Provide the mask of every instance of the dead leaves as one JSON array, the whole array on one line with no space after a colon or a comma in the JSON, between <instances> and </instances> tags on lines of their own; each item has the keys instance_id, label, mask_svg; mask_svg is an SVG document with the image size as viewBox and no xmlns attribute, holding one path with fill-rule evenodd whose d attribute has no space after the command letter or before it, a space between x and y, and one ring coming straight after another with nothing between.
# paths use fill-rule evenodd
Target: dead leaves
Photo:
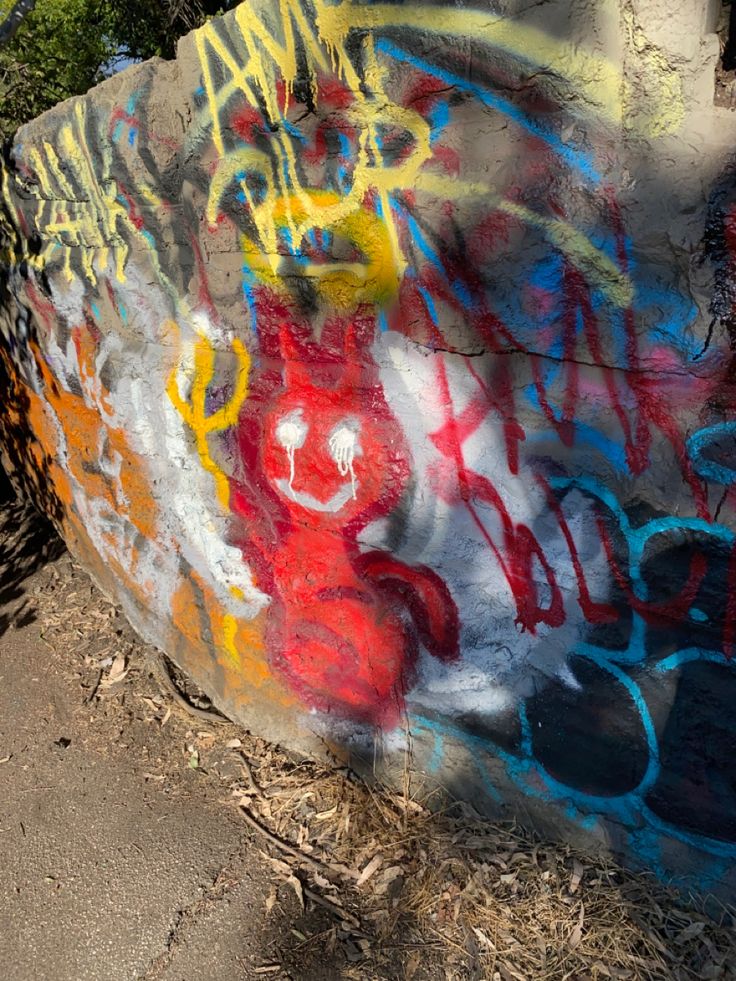
<instances>
[{"instance_id":1,"label":"dead leaves","mask_svg":"<svg viewBox=\"0 0 736 981\"><path fill-rule=\"evenodd\" d=\"M381 865L382 859L380 855L376 855L371 861L367 863L360 873L355 884L356 888L359 888L367 882L368 880Z\"/></svg>"},{"instance_id":2,"label":"dead leaves","mask_svg":"<svg viewBox=\"0 0 736 981\"><path fill-rule=\"evenodd\" d=\"M583 926L585 915L585 908L583 903L581 901L580 906L578 922L574 927L568 939L567 945L569 950L575 950L579 945L582 939L583 933Z\"/></svg>"},{"instance_id":3,"label":"dead leaves","mask_svg":"<svg viewBox=\"0 0 736 981\"><path fill-rule=\"evenodd\" d=\"M243 739L232 747L242 760L243 780L233 787L233 795L246 820L262 839L276 877L302 910L317 904L336 920L330 943L341 945L346 961L345 978L386 976L388 957L401 957L403 977L411 980L422 967L423 975L456 981L471 978L505 981L584 981L656 979L728 978L736 962L734 935L700 915L686 914L674 905L674 896L608 863L570 854L568 848L540 845L515 828L497 827L474 818L466 808L458 817L432 812L422 803L364 785L345 774L311 763L298 764L261 741ZM326 941L307 937L298 949ZM278 899L272 891L266 907L273 911Z\"/></svg>"},{"instance_id":4,"label":"dead leaves","mask_svg":"<svg viewBox=\"0 0 736 981\"><path fill-rule=\"evenodd\" d=\"M584 871L584 867L578 859L573 859L573 867L572 874L570 878L569 889L570 894L574 895L577 891L581 883Z\"/></svg>"},{"instance_id":5,"label":"dead leaves","mask_svg":"<svg viewBox=\"0 0 736 981\"><path fill-rule=\"evenodd\" d=\"M108 673L102 679L98 687L98 693L101 695L107 692L126 678L128 674L127 660L125 654L119 653L111 662Z\"/></svg>"},{"instance_id":6,"label":"dead leaves","mask_svg":"<svg viewBox=\"0 0 736 981\"><path fill-rule=\"evenodd\" d=\"M300 906L303 911L305 909L304 892L301 882L294 874L290 873L286 877L285 881L287 885L291 886L295 893Z\"/></svg>"}]
</instances>

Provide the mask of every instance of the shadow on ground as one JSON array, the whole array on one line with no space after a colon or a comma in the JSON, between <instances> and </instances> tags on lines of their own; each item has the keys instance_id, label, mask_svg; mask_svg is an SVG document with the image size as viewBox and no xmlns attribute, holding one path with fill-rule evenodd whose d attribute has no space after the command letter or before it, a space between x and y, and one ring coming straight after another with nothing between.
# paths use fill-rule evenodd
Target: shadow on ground
<instances>
[{"instance_id":1,"label":"shadow on ground","mask_svg":"<svg viewBox=\"0 0 736 981\"><path fill-rule=\"evenodd\" d=\"M16 495L5 472L0 467L0 637L11 625L18 628L34 622L35 615L26 595L25 583L32 574L48 562L57 559L66 549L50 522L40 514L26 501Z\"/></svg>"}]
</instances>

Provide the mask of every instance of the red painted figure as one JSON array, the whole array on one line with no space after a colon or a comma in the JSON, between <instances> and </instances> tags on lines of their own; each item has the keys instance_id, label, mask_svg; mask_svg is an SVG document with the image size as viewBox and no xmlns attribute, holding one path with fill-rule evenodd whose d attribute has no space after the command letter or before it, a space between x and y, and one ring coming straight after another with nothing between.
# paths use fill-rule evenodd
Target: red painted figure
<instances>
[{"instance_id":1,"label":"red painted figure","mask_svg":"<svg viewBox=\"0 0 736 981\"><path fill-rule=\"evenodd\" d=\"M379 550L361 553L356 536L371 521L387 514L397 505L408 480L407 448L400 427L388 407L367 342L368 325L354 322L343 328L344 348L339 359L325 346L298 344L290 329L281 327L282 385L269 398L260 419L259 468L285 513L269 555L263 555L273 596L268 637L273 666L308 705L340 717L384 727L395 726L401 715L404 694L412 683L420 641L431 654L448 661L458 657L458 620L456 607L442 579L426 567L408 565ZM240 442L245 460L253 446L253 427L241 425ZM245 514L241 494L233 494L233 507Z\"/></svg>"}]
</instances>

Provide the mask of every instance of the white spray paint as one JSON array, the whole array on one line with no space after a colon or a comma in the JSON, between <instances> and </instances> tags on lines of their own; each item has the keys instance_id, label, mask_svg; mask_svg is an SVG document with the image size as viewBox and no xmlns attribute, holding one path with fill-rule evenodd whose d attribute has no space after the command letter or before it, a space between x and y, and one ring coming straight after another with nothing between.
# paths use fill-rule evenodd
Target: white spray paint
<instances>
[{"instance_id":1,"label":"white spray paint","mask_svg":"<svg viewBox=\"0 0 736 981\"><path fill-rule=\"evenodd\" d=\"M354 469L354 461L357 445L357 431L354 425L348 425L342 424L335 429L328 441L331 453L337 464L340 475L345 476L350 475L353 500L356 498L356 479Z\"/></svg>"},{"instance_id":2,"label":"white spray paint","mask_svg":"<svg viewBox=\"0 0 736 981\"><path fill-rule=\"evenodd\" d=\"M302 417L302 409L296 409L279 421L276 430L276 437L286 451L290 469L289 473L288 490L291 496L296 500L293 484L295 476L295 452L304 445L308 428Z\"/></svg>"},{"instance_id":3,"label":"white spray paint","mask_svg":"<svg viewBox=\"0 0 736 981\"><path fill-rule=\"evenodd\" d=\"M554 629L540 623L535 634L520 631L516 623L517 609L507 578L469 514L442 499L434 489L433 477L446 462L429 436L445 424L445 409L436 396L435 358L443 357L455 414L460 416L472 396L463 357L427 352L401 335L388 331L375 341L374 355L388 403L397 418L412 421L404 428L411 455L413 478L411 506L406 508L402 540L398 546L389 538L390 523L384 518L365 529L361 536L362 547L390 548L403 562L428 564L443 578L461 610L461 662L446 664L424 653L419 659L417 683L408 700L450 716L473 712L493 716L532 693L544 677L555 677L572 689L579 687L567 661L586 628L585 618L577 600L577 581L567 544L528 465L521 464L518 475L509 471L502 422L491 413L462 446L466 467L493 482L515 524L522 523L533 529L540 539L563 596L565 623ZM610 588L610 572L601 549L592 554L591 506L584 496L575 490L560 504L585 567L591 594L596 601L606 599ZM478 501L475 508L489 537L503 550L503 523L495 509ZM541 604L549 600L547 581L541 569L534 569Z\"/></svg>"}]
</instances>

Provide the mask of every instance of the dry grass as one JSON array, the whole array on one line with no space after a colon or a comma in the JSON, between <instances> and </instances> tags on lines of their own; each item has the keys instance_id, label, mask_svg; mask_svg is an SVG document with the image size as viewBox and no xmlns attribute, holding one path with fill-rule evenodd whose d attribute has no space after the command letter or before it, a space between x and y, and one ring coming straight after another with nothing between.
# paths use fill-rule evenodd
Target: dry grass
<instances>
[{"instance_id":1,"label":"dry grass","mask_svg":"<svg viewBox=\"0 0 736 981\"><path fill-rule=\"evenodd\" d=\"M613 862L591 859L568 848L540 842L520 829L481 821L464 806L442 807L439 799L419 801L384 788L369 787L344 769L295 760L275 746L231 726L208 727L189 719L188 750L204 768L210 753L228 754L235 765L223 790L224 805L237 807L272 863L276 880L304 906L316 905L326 917L327 926L313 937L292 930L301 963L340 956L342 978L483 979L490 981L553 981L565 979L736 979L736 939L727 910L719 923L692 908L682 909L676 897L647 878L624 871ZM167 722L173 706L136 683L145 649L121 623L113 607L66 558L46 574L34 597L35 612L48 645L85 666L81 677L88 704L107 699L117 686L145 702L152 722ZM283 976L286 966L277 964L261 969L269 977ZM274 905L279 894L275 886L269 904Z\"/></svg>"},{"instance_id":2,"label":"dry grass","mask_svg":"<svg viewBox=\"0 0 736 981\"><path fill-rule=\"evenodd\" d=\"M699 913L676 906L676 897L642 876L626 872L613 863L587 858L563 847L540 843L518 828L489 824L460 806L441 812L385 789L371 789L347 774L310 764L297 765L277 749L258 739L243 747L244 780L232 789L238 804L277 854L273 868L288 882L296 876L348 914L335 927L350 937L353 958L381 965L381 955L398 943L404 951L403 978L426 964L427 946L433 947L436 977L504 979L668 979L736 977L736 940L732 929ZM365 963L344 976L365 978ZM264 831L269 831L289 848L278 847Z\"/></svg>"}]
</instances>

